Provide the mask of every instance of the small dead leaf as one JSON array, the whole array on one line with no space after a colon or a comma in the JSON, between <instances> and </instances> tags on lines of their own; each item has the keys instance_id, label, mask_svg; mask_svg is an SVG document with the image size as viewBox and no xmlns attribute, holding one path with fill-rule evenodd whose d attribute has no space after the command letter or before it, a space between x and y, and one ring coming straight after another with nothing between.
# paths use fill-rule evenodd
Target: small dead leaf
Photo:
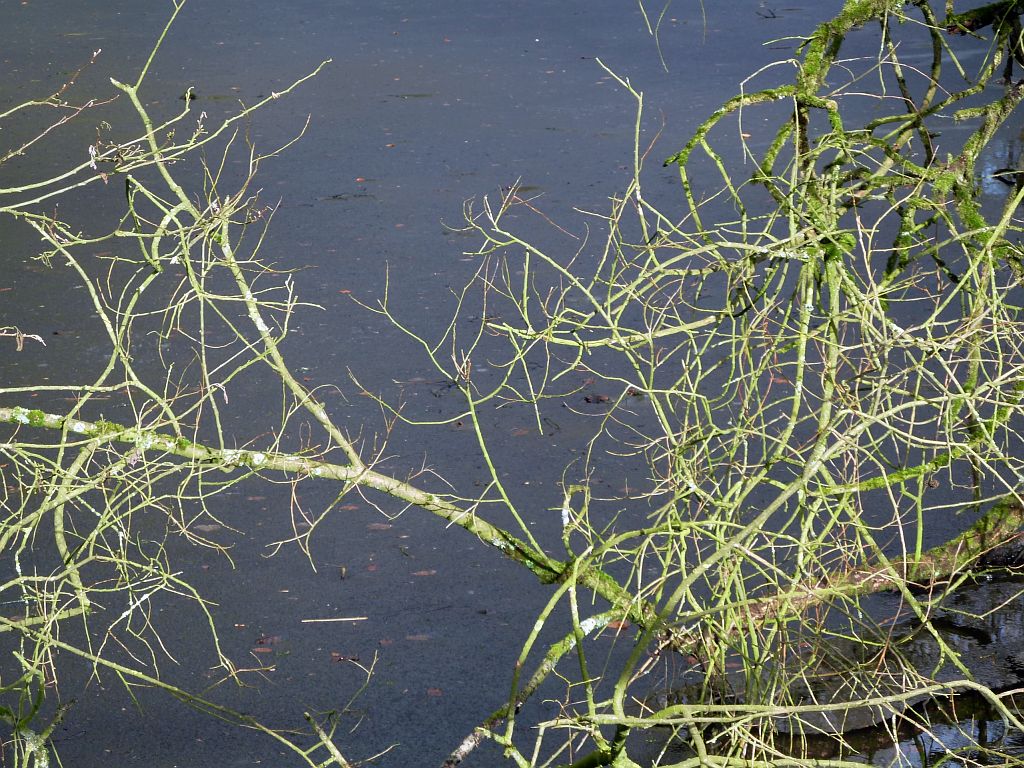
<instances>
[{"instance_id":1,"label":"small dead leaf","mask_svg":"<svg viewBox=\"0 0 1024 768\"><path fill-rule=\"evenodd\" d=\"M406 641L419 642L429 641L432 637L428 634L412 634L406 636L405 639Z\"/></svg>"},{"instance_id":2,"label":"small dead leaf","mask_svg":"<svg viewBox=\"0 0 1024 768\"><path fill-rule=\"evenodd\" d=\"M193 526L194 529L200 532L207 533L213 532L221 529L223 527L219 524L198 524Z\"/></svg>"},{"instance_id":3,"label":"small dead leaf","mask_svg":"<svg viewBox=\"0 0 1024 768\"><path fill-rule=\"evenodd\" d=\"M342 505L338 509L345 511L354 511L360 509L359 505L348 503L346 504Z\"/></svg>"},{"instance_id":4,"label":"small dead leaf","mask_svg":"<svg viewBox=\"0 0 1024 768\"><path fill-rule=\"evenodd\" d=\"M370 563L372 564L367 565L366 570L370 572L375 572L377 571L379 566L374 563Z\"/></svg>"},{"instance_id":5,"label":"small dead leaf","mask_svg":"<svg viewBox=\"0 0 1024 768\"><path fill-rule=\"evenodd\" d=\"M585 395L583 399L587 403L596 404L606 403L610 401L610 397L608 395L600 394L591 394Z\"/></svg>"},{"instance_id":6,"label":"small dead leaf","mask_svg":"<svg viewBox=\"0 0 1024 768\"><path fill-rule=\"evenodd\" d=\"M530 434L531 430L525 427L519 427L513 429L511 433L513 437L522 437Z\"/></svg>"},{"instance_id":7,"label":"small dead leaf","mask_svg":"<svg viewBox=\"0 0 1024 768\"><path fill-rule=\"evenodd\" d=\"M251 649L253 653L267 654L273 653L273 648L265 646L257 646Z\"/></svg>"},{"instance_id":8,"label":"small dead leaf","mask_svg":"<svg viewBox=\"0 0 1024 768\"><path fill-rule=\"evenodd\" d=\"M358 662L361 658L357 655L346 655L335 651L331 651L330 655L332 661L337 662L349 661Z\"/></svg>"},{"instance_id":9,"label":"small dead leaf","mask_svg":"<svg viewBox=\"0 0 1024 768\"><path fill-rule=\"evenodd\" d=\"M608 629L619 630L625 629L630 626L630 622L627 620L616 620L610 621L607 625Z\"/></svg>"},{"instance_id":10,"label":"small dead leaf","mask_svg":"<svg viewBox=\"0 0 1024 768\"><path fill-rule=\"evenodd\" d=\"M431 687L426 690L427 695L431 697L439 697L443 696L443 692L441 688Z\"/></svg>"},{"instance_id":11,"label":"small dead leaf","mask_svg":"<svg viewBox=\"0 0 1024 768\"><path fill-rule=\"evenodd\" d=\"M373 531L382 531L391 529L393 527L392 524L376 522L367 525L367 529Z\"/></svg>"},{"instance_id":12,"label":"small dead leaf","mask_svg":"<svg viewBox=\"0 0 1024 768\"><path fill-rule=\"evenodd\" d=\"M383 638L379 640L379 644L383 647L390 646L394 644L394 640L389 638Z\"/></svg>"},{"instance_id":13,"label":"small dead leaf","mask_svg":"<svg viewBox=\"0 0 1024 768\"><path fill-rule=\"evenodd\" d=\"M414 572L411 575L415 577L426 577L435 575L438 572L434 569L427 569Z\"/></svg>"}]
</instances>

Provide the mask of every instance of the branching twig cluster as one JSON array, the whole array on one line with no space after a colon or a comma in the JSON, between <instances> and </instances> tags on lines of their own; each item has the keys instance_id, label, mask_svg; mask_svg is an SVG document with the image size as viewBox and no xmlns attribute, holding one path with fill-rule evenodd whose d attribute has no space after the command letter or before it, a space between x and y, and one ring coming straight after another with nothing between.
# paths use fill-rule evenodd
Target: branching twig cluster
<instances>
[{"instance_id":1,"label":"branching twig cluster","mask_svg":"<svg viewBox=\"0 0 1024 768\"><path fill-rule=\"evenodd\" d=\"M418 342L428 364L463 397L458 420L472 428L488 478L483 492L438 493L378 468L379 456L339 425L323 397L293 374L281 350L300 302L289 278L261 254L273 210L262 203L252 181L264 159L239 130L255 111L313 75L214 125L187 100L179 113L159 119L140 97L152 56L134 83L112 83L140 120L138 137L98 137L78 165L55 177L0 190L0 212L32 228L47 245L40 259L78 274L109 350L99 372L58 385L1 388L3 511L0 548L11 569L0 591L20 612L0 619L0 631L18 637L20 671L5 678L3 716L10 724L19 761L41 753L56 721L39 724L46 691L62 656L80 657L129 681L161 687L212 713L267 732L309 765L350 765L333 740L333 726L309 715L306 743L161 682L155 668L166 652L150 619L155 596L185 596L205 616L219 661L231 676L236 668L220 651L209 605L175 570L161 541L138 531L147 516L209 547L194 525L226 488L252 476L298 484L314 478L337 481L340 491L379 494L432 513L520 563L552 587L549 601L525 639L506 698L444 763L453 767L491 738L517 766L631 766L631 734L663 727L692 751L678 766L789 765L793 733L843 734L861 710L874 722L907 714L919 699L973 690L1013 729L1023 727L1004 695L977 683L961 653L934 625L936 614L978 565L1014 562L1024 464L1020 429L1024 373L1020 304L1019 185L995 217L981 207L975 190L978 162L1021 98L1012 83L990 102L959 104L982 93L1020 47L1015 3L987 22L965 13L939 21L929 3L851 0L801 47L795 82L744 91L721 107L667 163L681 173L682 212L648 199L643 96L628 80L615 78L636 103L632 180L565 255L536 246L510 214L541 211L515 189L466 210L467 226L479 236L478 267L441 339L426 340L387 297L367 305ZM509 484L484 413L497 405L527 408L540 427L549 401L561 403L595 383L602 389L579 465L566 469L558 540L544 541ZM280 384L281 408L271 433L239 440L226 425L234 384L259 367ZM125 185L124 215L112 231L85 235L51 206L92 185ZM939 654L936 669L922 668L896 637L874 625L866 596L891 589ZM951 503L993 510L949 544L927 550L924 536L932 518ZM976 32L988 25L997 43L974 76L960 66L946 29ZM626 495L602 498L591 481L609 454L634 468ZM872 24L880 55L860 69L840 59L846 37ZM896 25L923 36L933 52L929 70L901 61ZM844 669L822 661L831 645L852 639L875 654ZM881 84L876 115L859 124L850 103L869 77ZM776 134L747 141L751 112L781 115ZM955 147L936 135L935 122L949 117L974 127ZM60 108L63 121L99 104L71 107L61 92L23 108ZM562 685L558 717L542 720L528 707ZM155 380L135 362L154 338L164 376ZM295 522L293 540L303 548L327 511ZM69 621L84 625L88 642L75 645L60 631ZM12 326L0 329L0 341L40 340ZM728 161L738 132L738 153L754 162L738 172ZM609 654L597 635L629 637ZM955 89L941 71L952 63L963 79ZM478 376L472 363L483 358L497 377ZM391 423L406 416L380 396ZM246 172L232 180L231 159L240 155ZM672 695L654 696L658 673ZM953 489L938 502L935 485Z\"/></svg>"}]
</instances>

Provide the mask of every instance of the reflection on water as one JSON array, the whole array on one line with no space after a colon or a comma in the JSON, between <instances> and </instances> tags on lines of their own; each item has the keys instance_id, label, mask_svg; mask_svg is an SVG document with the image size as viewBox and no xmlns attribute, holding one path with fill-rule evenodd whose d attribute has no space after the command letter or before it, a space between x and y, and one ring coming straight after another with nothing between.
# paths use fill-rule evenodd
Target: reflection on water
<instances>
[{"instance_id":1,"label":"reflection on water","mask_svg":"<svg viewBox=\"0 0 1024 768\"><path fill-rule=\"evenodd\" d=\"M1010 728L989 700L976 693L968 692L948 697L941 696L922 700L907 712L873 728L847 734L847 740L853 753L860 753L870 764L883 766L988 765L1016 764L1024 760L1024 743L1020 729ZM983 578L975 585L957 591L935 609L932 625L941 641L958 654L976 682L1001 693L1001 701L1011 712L1021 717L1024 698L1013 693L1024 691L1024 580L1012 578L994 579ZM956 681L966 676L940 654L936 638L916 623L910 623L894 632L894 642L906 664L941 681Z\"/></svg>"},{"instance_id":2,"label":"reflection on water","mask_svg":"<svg viewBox=\"0 0 1024 768\"><path fill-rule=\"evenodd\" d=\"M1018 182L1024 179L1019 173L1024 173L1024 125L1007 128L999 132L986 149L979 164L980 172L978 181L983 195L992 198L993 202L1005 198L1009 192L1020 188Z\"/></svg>"},{"instance_id":3,"label":"reflection on water","mask_svg":"<svg viewBox=\"0 0 1024 768\"><path fill-rule=\"evenodd\" d=\"M871 632L860 625L860 641L851 640L850 628L827 637L808 636L801 641L796 676L786 685L794 704L806 711L774 718L769 726L776 750L796 756L822 760L846 760L877 766L924 768L941 765L1012 765L1024 762L1024 738L1020 729L1007 722L992 700L960 682L966 679L992 689L1011 716L1024 716L1024 578L1009 577L994 579L980 576L974 584L965 585L946 598L936 595L929 611L929 626L906 616L907 609L884 616L874 642L868 641ZM636 752L657 765L670 765L693 756L685 733L676 741L655 729L635 738ZM653 711L672 704L704 700L707 681L700 666L689 666L670 692L658 691L647 700ZM744 678L729 676L711 684L727 692L723 701L743 702ZM776 680L787 671L764 668L764 681ZM927 688L931 691L896 700L904 692ZM951 653L967 668L967 675L954 664Z\"/></svg>"}]
</instances>

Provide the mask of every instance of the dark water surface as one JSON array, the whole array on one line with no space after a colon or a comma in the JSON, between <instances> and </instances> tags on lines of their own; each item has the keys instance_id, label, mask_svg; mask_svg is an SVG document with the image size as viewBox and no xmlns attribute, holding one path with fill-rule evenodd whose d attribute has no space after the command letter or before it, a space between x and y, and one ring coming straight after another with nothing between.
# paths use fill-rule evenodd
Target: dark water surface
<instances>
[{"instance_id":1,"label":"dark water surface","mask_svg":"<svg viewBox=\"0 0 1024 768\"><path fill-rule=\"evenodd\" d=\"M758 0L703 3L676 0L662 24L660 39L667 74L635 2L290 2L193 0L173 28L145 90L146 101L173 113L185 88L196 87L199 108L215 115L281 88L329 57L334 61L316 79L255 117L251 137L264 150L285 142L312 116L303 140L261 169L263 198L280 204L263 257L296 272L296 293L324 309L303 311L284 352L311 384L338 384L345 393L328 401L340 421L379 430L379 410L347 379L350 370L367 389L405 398L408 416L433 419L457 410L410 340L350 300L354 295L372 304L389 272L391 296L404 318L427 335L437 332L474 264L462 254L477 244L450 229L461 224L463 202L521 180L554 219L579 229L573 206L599 211L630 175L634 104L597 64L596 57L646 93L649 138L665 122L655 157L668 156L752 71L791 55L793 42L764 42L808 31L841 3L792 3L770 9ZM357 498L332 514L312 542L316 570L294 546L269 557L268 543L290 535L290 487L251 483L222 498L217 512L225 526L210 536L231 547L231 561L207 549L167 543L184 574L212 601L225 652L241 666L277 664L248 690L222 685L209 695L279 727L302 726L302 712L342 709L363 682L358 664L376 663L375 674L340 726L337 741L349 759L358 762L391 748L374 763L383 766L438 765L468 732L503 701L518 650L550 592L527 572L469 537L414 509L391 521ZM65 766L291 765L268 738L229 727L152 692L140 691L136 708L114 676L80 673L60 693L77 701L57 742ZM168 2L57 2L0 3L4 104L51 90L100 47L99 63L83 75L83 87L109 93L106 77L133 78L169 11ZM48 346L3 362L7 380L33 381L93 370L100 352L70 278L27 263L35 243L17 232L4 235L2 319L45 314ZM544 439L505 440L498 451L522 506L537 511L531 524L543 532L555 525L562 468L574 459L571 417ZM485 478L473 439L453 426L429 431L399 430L391 441L385 468L401 474L427 464L462 487ZM169 651L181 664L162 663L166 678L195 690L217 681L202 616L163 605L155 620ZM227 413L241 443L274 425L262 422L257 383ZM89 125L45 155L56 166L80 161L91 136ZM117 209L119 190L82 203L81 218ZM336 489L307 486L299 502L313 509L329 506ZM678 197L678 176L668 169L651 194ZM484 747L467 765L497 765L499 754ZM609 460L607 483L617 488L627 467ZM366 617L347 623L303 623L303 618ZM517 424L495 413L494 426L511 435ZM541 231L557 247L575 247Z\"/></svg>"}]
</instances>

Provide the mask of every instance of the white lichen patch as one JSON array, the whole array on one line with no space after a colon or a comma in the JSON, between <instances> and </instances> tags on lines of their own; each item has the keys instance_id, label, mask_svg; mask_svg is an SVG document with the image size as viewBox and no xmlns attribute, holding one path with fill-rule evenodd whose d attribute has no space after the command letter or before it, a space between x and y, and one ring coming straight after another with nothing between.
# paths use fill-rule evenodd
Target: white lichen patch
<instances>
[{"instance_id":1,"label":"white lichen patch","mask_svg":"<svg viewBox=\"0 0 1024 768\"><path fill-rule=\"evenodd\" d=\"M251 455L251 462L253 466L258 466L264 463L266 459L266 454L258 452L253 452Z\"/></svg>"},{"instance_id":2,"label":"white lichen patch","mask_svg":"<svg viewBox=\"0 0 1024 768\"><path fill-rule=\"evenodd\" d=\"M12 416L14 420L22 424L29 424L29 419L28 412L23 408L17 407L12 410Z\"/></svg>"},{"instance_id":3,"label":"white lichen patch","mask_svg":"<svg viewBox=\"0 0 1024 768\"><path fill-rule=\"evenodd\" d=\"M26 727L22 727L16 733L24 740L24 749L26 757L31 756L34 764L34 768L49 768L49 754L46 746L46 742L45 738Z\"/></svg>"}]
</instances>

